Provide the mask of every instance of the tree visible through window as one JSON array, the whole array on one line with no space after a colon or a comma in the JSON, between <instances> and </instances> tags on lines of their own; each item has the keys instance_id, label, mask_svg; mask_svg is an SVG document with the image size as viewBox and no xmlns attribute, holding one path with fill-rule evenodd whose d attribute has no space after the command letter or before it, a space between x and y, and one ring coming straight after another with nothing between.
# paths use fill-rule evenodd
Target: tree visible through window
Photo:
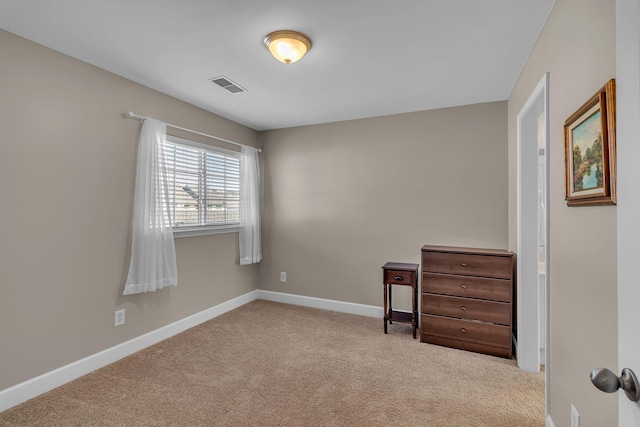
<instances>
[{"instance_id":1,"label":"tree visible through window","mask_svg":"<svg viewBox=\"0 0 640 427\"><path fill-rule=\"evenodd\" d=\"M237 225L239 221L240 161L238 153L169 136L164 149L168 176L171 223L174 229L181 229Z\"/></svg>"}]
</instances>

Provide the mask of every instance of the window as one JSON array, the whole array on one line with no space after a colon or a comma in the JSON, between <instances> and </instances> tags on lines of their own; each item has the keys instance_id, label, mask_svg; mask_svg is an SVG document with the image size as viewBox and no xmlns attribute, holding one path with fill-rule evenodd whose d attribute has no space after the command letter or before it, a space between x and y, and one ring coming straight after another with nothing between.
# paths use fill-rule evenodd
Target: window
<instances>
[{"instance_id":1,"label":"window","mask_svg":"<svg viewBox=\"0 0 640 427\"><path fill-rule=\"evenodd\" d=\"M177 137L167 136L165 151L169 191L170 219L173 230L177 237L187 235L210 234L218 232L238 231L239 221L240 161L239 153L182 139Z\"/></svg>"}]
</instances>

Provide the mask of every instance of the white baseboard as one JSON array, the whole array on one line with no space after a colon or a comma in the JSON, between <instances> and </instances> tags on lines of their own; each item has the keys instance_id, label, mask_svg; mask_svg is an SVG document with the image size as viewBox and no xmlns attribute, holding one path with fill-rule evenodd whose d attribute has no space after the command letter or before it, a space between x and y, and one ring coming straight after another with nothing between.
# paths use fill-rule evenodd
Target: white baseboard
<instances>
[{"instance_id":1,"label":"white baseboard","mask_svg":"<svg viewBox=\"0 0 640 427\"><path fill-rule=\"evenodd\" d=\"M319 298L262 290L258 290L258 299L291 304L340 312L370 317L383 318L383 308L375 306Z\"/></svg>"},{"instance_id":2,"label":"white baseboard","mask_svg":"<svg viewBox=\"0 0 640 427\"><path fill-rule=\"evenodd\" d=\"M0 392L0 412L19 404L123 358L154 344L243 305L259 298L259 291L255 290L170 324L115 346L102 351L11 387Z\"/></svg>"},{"instance_id":3,"label":"white baseboard","mask_svg":"<svg viewBox=\"0 0 640 427\"><path fill-rule=\"evenodd\" d=\"M550 413L548 416L547 414L546 427L555 427L555 425L552 419Z\"/></svg>"}]
</instances>

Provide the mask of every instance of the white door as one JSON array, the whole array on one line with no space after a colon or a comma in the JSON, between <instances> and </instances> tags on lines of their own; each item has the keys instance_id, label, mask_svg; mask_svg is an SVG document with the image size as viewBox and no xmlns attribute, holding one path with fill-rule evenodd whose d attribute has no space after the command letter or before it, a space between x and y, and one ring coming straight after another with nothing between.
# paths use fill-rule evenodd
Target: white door
<instances>
[{"instance_id":1,"label":"white door","mask_svg":"<svg viewBox=\"0 0 640 427\"><path fill-rule=\"evenodd\" d=\"M637 179L640 162L640 0L616 0L616 59L617 125L618 197L617 217L618 281L618 369L617 376L623 368L631 368L636 374L640 374L640 275L636 269L640 259L640 187ZM623 392L619 392L619 427L640 426L640 405L627 399Z\"/></svg>"}]
</instances>

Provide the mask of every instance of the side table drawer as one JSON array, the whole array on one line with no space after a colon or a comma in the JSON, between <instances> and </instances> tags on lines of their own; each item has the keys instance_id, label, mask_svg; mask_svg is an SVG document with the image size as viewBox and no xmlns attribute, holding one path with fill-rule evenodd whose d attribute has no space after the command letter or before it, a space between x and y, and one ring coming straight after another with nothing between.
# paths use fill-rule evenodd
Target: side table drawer
<instances>
[{"instance_id":1,"label":"side table drawer","mask_svg":"<svg viewBox=\"0 0 640 427\"><path fill-rule=\"evenodd\" d=\"M385 283L390 283L404 285L411 285L411 286L415 285L415 279L412 279L413 273L409 271L397 270L385 270Z\"/></svg>"},{"instance_id":2,"label":"side table drawer","mask_svg":"<svg viewBox=\"0 0 640 427\"><path fill-rule=\"evenodd\" d=\"M422 293L422 312L426 314L430 314L474 320L510 326L511 320L511 308L510 304L502 302L487 301L465 298Z\"/></svg>"},{"instance_id":3,"label":"side table drawer","mask_svg":"<svg viewBox=\"0 0 640 427\"><path fill-rule=\"evenodd\" d=\"M506 326L442 317L433 315L423 314L421 318L421 323L420 327L423 334L464 341L499 347L509 347L511 344L510 327Z\"/></svg>"}]
</instances>

